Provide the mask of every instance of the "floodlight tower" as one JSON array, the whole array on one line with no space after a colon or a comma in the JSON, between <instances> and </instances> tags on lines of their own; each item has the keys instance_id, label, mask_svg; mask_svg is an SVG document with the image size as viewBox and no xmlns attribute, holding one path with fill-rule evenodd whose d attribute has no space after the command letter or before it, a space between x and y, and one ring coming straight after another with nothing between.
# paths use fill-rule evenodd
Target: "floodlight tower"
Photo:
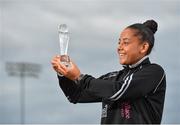
<instances>
[{"instance_id":1,"label":"floodlight tower","mask_svg":"<svg viewBox=\"0 0 180 125\"><path fill-rule=\"evenodd\" d=\"M41 66L38 64L33 63L17 62L6 62L6 70L9 76L13 76L21 78L20 79L20 108L21 106L20 110L21 120L21 124L24 124L25 122L25 93L26 95L25 90L25 78L28 77L33 77L38 78L38 75L41 70Z\"/></svg>"}]
</instances>

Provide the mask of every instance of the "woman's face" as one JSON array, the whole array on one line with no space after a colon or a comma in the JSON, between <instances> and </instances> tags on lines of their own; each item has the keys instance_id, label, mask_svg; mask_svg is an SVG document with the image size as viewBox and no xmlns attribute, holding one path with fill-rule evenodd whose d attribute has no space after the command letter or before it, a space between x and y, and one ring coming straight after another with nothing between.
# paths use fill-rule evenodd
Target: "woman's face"
<instances>
[{"instance_id":1,"label":"woman's face","mask_svg":"<svg viewBox=\"0 0 180 125\"><path fill-rule=\"evenodd\" d=\"M140 41L140 39L135 35L136 31L133 29L127 28L123 30L120 36L117 50L119 56L120 62L120 64L125 65L129 65L133 64L137 62L146 55L147 49L146 51L147 47L147 43L145 42Z\"/></svg>"}]
</instances>

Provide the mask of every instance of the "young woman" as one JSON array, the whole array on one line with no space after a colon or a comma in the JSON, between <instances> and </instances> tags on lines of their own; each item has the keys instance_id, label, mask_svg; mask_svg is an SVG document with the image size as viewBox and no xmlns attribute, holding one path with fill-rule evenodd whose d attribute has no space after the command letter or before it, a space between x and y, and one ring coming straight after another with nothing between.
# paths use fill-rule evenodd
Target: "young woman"
<instances>
[{"instance_id":1,"label":"young woman","mask_svg":"<svg viewBox=\"0 0 180 125\"><path fill-rule=\"evenodd\" d=\"M117 51L118 53L120 62L123 66L123 70L108 73L98 78L94 78L94 77L87 74L82 74L77 66L71 61L71 67L69 70L67 67L60 63L60 56L57 56L52 59L52 65L54 69L58 74L59 84L64 93L71 103L77 103L98 102L102 102L102 110L101 123L104 124L141 123L150 124L154 123L159 124L161 121L165 96L166 86L166 82L165 73L163 69L160 65L151 63L148 56L151 52L154 45L154 34L157 30L157 23L153 20L149 20L142 24L138 23L131 25L124 29L120 35Z\"/></svg>"}]
</instances>

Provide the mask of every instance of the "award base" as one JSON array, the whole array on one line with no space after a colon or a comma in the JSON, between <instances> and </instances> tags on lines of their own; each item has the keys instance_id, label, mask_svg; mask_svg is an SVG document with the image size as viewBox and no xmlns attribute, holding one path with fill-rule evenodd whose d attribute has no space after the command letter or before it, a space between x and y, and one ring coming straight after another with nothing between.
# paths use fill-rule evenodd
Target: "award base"
<instances>
[{"instance_id":1,"label":"award base","mask_svg":"<svg viewBox=\"0 0 180 125\"><path fill-rule=\"evenodd\" d=\"M61 55L60 58L60 62L68 68L70 68L70 59L68 55Z\"/></svg>"}]
</instances>

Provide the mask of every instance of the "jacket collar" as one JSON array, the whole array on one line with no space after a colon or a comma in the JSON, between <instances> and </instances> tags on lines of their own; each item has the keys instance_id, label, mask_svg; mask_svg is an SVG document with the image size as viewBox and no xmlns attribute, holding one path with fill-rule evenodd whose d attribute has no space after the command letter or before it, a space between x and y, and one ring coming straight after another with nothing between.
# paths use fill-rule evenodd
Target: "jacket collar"
<instances>
[{"instance_id":1,"label":"jacket collar","mask_svg":"<svg viewBox=\"0 0 180 125\"><path fill-rule=\"evenodd\" d=\"M149 63L150 63L149 58L148 56L144 56L144 57L134 64L130 65L123 65L124 68L131 68L129 69L135 68L142 65Z\"/></svg>"}]
</instances>

